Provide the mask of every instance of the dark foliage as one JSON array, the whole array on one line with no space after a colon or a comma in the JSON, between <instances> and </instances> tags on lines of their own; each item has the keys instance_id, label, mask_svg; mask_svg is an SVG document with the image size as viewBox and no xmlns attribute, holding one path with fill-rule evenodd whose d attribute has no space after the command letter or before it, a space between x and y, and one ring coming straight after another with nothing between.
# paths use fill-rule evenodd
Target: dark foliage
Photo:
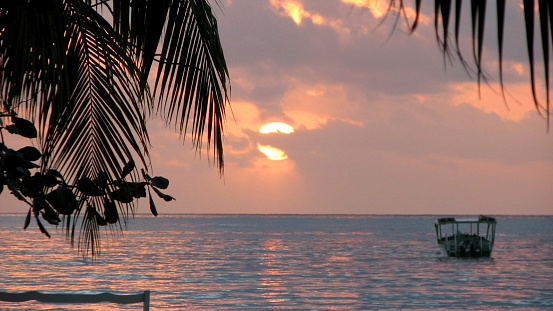
<instances>
[{"instance_id":1,"label":"dark foliage","mask_svg":"<svg viewBox=\"0 0 553 311\"><path fill-rule=\"evenodd\" d=\"M132 160L126 164L119 179L109 180L105 172L99 172L95 178L83 177L77 180L75 184L68 184L59 171L51 169L47 170L43 173L39 171L40 166L35 163L43 156L35 147L27 146L16 151L6 146L4 142L4 130L26 137L26 131L36 131L33 124L23 119L13 117L13 113L0 113L0 136L2 140L0 144L0 194L6 186L15 197L27 204L29 208L24 225L25 230L29 225L33 216L41 232L50 238L49 232L40 219L51 225L57 226L65 222L68 229L72 215L78 216L84 209L83 224L84 236L88 243L86 249L91 251L94 257L99 249L99 240L91 238L99 235L98 228L102 226L117 224L120 220L119 213L126 213L125 205L133 203L135 199L142 198L148 195L152 214L158 216L150 190L153 189L158 196L168 202L175 199L162 193L157 188L166 189L170 183L165 177L157 176L152 178L143 172L146 180L139 182L131 182L124 180L135 168ZM1 119L11 117L12 123L4 127ZM97 205L98 199L104 204ZM74 229L71 237L73 241ZM33 175L32 170L37 170Z\"/></svg>"},{"instance_id":2,"label":"dark foliage","mask_svg":"<svg viewBox=\"0 0 553 311\"><path fill-rule=\"evenodd\" d=\"M95 255L100 248L99 227L107 224L121 227L134 212L137 198L148 197L151 189L165 201L174 199L160 191L168 187L168 180L160 177L147 178L139 173L140 168L147 170L150 165L146 119L153 114L160 114L183 138L190 134L195 147L201 150L203 141L207 140L207 149L212 148L212 159L222 175L223 169L222 133L229 90L227 68L219 38L216 21L207 0L30 0L26 1L0 1L0 97L2 116L2 132L20 135L35 140L32 147L13 150L2 144L2 189L7 188L19 199L31 207L25 225L29 225L33 214L42 233L48 234L40 219L52 224L61 223L73 242L77 220L82 218L79 242L80 249ZM151 196L149 200L152 213L158 215ZM149 84L148 77L155 79Z\"/></svg>"}]
</instances>

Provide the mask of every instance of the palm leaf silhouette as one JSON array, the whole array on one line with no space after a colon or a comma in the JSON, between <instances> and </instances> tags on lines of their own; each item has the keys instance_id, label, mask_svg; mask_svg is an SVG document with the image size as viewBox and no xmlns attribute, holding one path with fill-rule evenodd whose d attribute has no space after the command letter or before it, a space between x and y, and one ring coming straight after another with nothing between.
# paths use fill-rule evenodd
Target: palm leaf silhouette
<instances>
[{"instance_id":1,"label":"palm leaf silhouette","mask_svg":"<svg viewBox=\"0 0 553 311\"><path fill-rule=\"evenodd\" d=\"M228 101L228 71L219 39L216 21L206 0L155 1L148 0L98 1L70 0L4 1L0 6L0 27L1 97L9 110L14 110L37 124L44 171L51 169L59 170L69 182L105 179L111 184L122 176L124 165L136 157L145 169L149 166L149 140L145 122L150 115L158 113L184 137L187 132L192 133L192 142L198 149L202 148L202 141L206 138L208 149L213 147L213 159L222 174L224 161L222 141L225 107ZM103 197L89 193L86 207L83 199L73 218L66 216L67 229L74 238L77 218L82 213L81 238L83 249L96 253L99 248L99 225L103 224L103 214L113 215L113 199L106 203ZM129 203L116 203L124 222L135 206L133 201ZM147 80L151 73L155 77L153 92ZM128 175L135 182L139 177L136 171ZM107 192L114 191L113 186L109 186Z\"/></svg>"},{"instance_id":2,"label":"palm leaf silhouette","mask_svg":"<svg viewBox=\"0 0 553 311\"><path fill-rule=\"evenodd\" d=\"M553 40L553 6L549 0L523 0L522 4L525 22L526 46L528 53L528 62L530 74L530 85L536 110L542 115L546 117L548 126L550 117L549 74L549 64L550 56L549 47ZM463 21L461 12L464 4L463 0L434 0L434 25L438 42L444 55L451 55L450 36L450 21L454 20L454 40L456 53L464 66L469 66L459 47L460 27ZM470 20L472 40L473 62L476 69L477 84L480 89L481 82L487 80L482 68L483 62L484 31L486 23L486 12L488 5L487 0L471 0L469 5L471 14ZM542 104L536 90L536 65L534 45L536 6L537 2L538 8L540 38L542 50L545 93L545 105ZM496 11L498 59L499 82L504 93L503 69L504 37L506 0L496 0ZM422 0L416 0L414 5L416 14L410 26L411 32L415 31L420 22ZM403 0L390 0L390 6L403 14L407 20L407 15L404 9L406 5ZM454 4L455 9L451 10ZM452 18L452 11L455 12Z\"/></svg>"}]
</instances>

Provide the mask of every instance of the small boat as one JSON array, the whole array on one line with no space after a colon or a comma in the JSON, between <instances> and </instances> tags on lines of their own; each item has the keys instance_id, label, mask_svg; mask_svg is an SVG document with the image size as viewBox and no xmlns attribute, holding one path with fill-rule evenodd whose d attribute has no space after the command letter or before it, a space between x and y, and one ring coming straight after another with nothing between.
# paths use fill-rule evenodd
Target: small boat
<instances>
[{"instance_id":1,"label":"small boat","mask_svg":"<svg viewBox=\"0 0 553 311\"><path fill-rule=\"evenodd\" d=\"M435 223L436 232L438 245L446 256L451 257L490 257L492 252L495 238L495 230L497 222L494 217L481 215L476 219L456 219L452 217L443 218L439 218Z\"/></svg>"}]
</instances>

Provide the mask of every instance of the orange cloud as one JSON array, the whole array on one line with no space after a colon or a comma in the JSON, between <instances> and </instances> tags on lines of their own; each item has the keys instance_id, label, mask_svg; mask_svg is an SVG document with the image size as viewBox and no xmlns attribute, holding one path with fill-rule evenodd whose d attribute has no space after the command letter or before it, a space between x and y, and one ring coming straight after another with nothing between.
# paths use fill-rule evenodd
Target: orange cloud
<instances>
[{"instance_id":1,"label":"orange cloud","mask_svg":"<svg viewBox=\"0 0 553 311\"><path fill-rule=\"evenodd\" d=\"M244 155L254 150L255 144L251 139L247 132L250 131L255 132L263 124L260 120L260 114L259 109L253 102L243 102L237 101L232 103L232 115L228 115L225 131L225 153L233 155Z\"/></svg>"},{"instance_id":2,"label":"orange cloud","mask_svg":"<svg viewBox=\"0 0 553 311\"><path fill-rule=\"evenodd\" d=\"M292 79L290 84L295 86L293 90L288 91L283 97L281 106L288 119L292 120L295 127L298 128L315 129L323 126L330 120L338 120L352 124L361 126L363 121L358 119L359 115L359 103L344 85L335 85L323 84L309 85L296 80Z\"/></svg>"},{"instance_id":3,"label":"orange cloud","mask_svg":"<svg viewBox=\"0 0 553 311\"><path fill-rule=\"evenodd\" d=\"M388 10L389 5L387 1L375 0L342 0L342 2L347 4L351 4L355 6L364 8L368 8L373 16L377 18L384 16Z\"/></svg>"},{"instance_id":4,"label":"orange cloud","mask_svg":"<svg viewBox=\"0 0 553 311\"><path fill-rule=\"evenodd\" d=\"M298 25L300 25L304 17L310 17L311 14L305 11L302 3L294 0L271 0L271 5L277 9L283 9L282 15L291 17L294 22Z\"/></svg>"},{"instance_id":5,"label":"orange cloud","mask_svg":"<svg viewBox=\"0 0 553 311\"><path fill-rule=\"evenodd\" d=\"M307 11L304 7L302 2L295 0L271 0L271 4L274 8L278 10L282 16L286 16L291 18L298 26L302 23L303 19L309 19L313 24L321 26L327 26L335 30L340 33L344 33L348 34L350 31L348 28L344 27L342 21L334 19L330 19L326 18L319 14Z\"/></svg>"},{"instance_id":6,"label":"orange cloud","mask_svg":"<svg viewBox=\"0 0 553 311\"><path fill-rule=\"evenodd\" d=\"M229 116L227 123L226 133L234 135L241 137L245 136L244 131L245 130L257 131L264 123L260 121L260 113L259 109L255 103L249 102L243 102L237 101L232 103L232 116Z\"/></svg>"},{"instance_id":7,"label":"orange cloud","mask_svg":"<svg viewBox=\"0 0 553 311\"><path fill-rule=\"evenodd\" d=\"M491 83L481 85L479 93L477 84L473 81L452 84L444 92L437 94L414 94L420 104L424 104L433 105L437 102L444 102L456 106L464 104L470 105L486 113L492 113L498 115L502 120L509 121L518 122L529 117L529 113L536 113L530 86L526 83L511 84L505 85L505 98L502 96L500 83ZM537 93L541 95L543 91L538 86Z\"/></svg>"},{"instance_id":8,"label":"orange cloud","mask_svg":"<svg viewBox=\"0 0 553 311\"><path fill-rule=\"evenodd\" d=\"M388 1L378 0L342 0L343 3L350 4L362 8L367 8L375 18L380 18L386 15L389 10L393 12L398 11L398 7L393 5L390 9L390 5ZM404 14L410 19L414 19L416 15L416 11L410 6L406 5L400 14ZM429 24L431 21L431 19L424 15L420 13L419 19L419 23L425 24Z\"/></svg>"},{"instance_id":9,"label":"orange cloud","mask_svg":"<svg viewBox=\"0 0 553 311\"><path fill-rule=\"evenodd\" d=\"M476 83L472 82L461 83L452 85L451 88L455 93L451 98L451 102L455 105L459 105L465 103L469 104L487 113L493 113L497 115L502 119L517 122L527 118L530 113L535 111L530 87L526 83L512 84L506 86L506 101L502 96L499 84L482 85L480 89L480 99Z\"/></svg>"}]
</instances>

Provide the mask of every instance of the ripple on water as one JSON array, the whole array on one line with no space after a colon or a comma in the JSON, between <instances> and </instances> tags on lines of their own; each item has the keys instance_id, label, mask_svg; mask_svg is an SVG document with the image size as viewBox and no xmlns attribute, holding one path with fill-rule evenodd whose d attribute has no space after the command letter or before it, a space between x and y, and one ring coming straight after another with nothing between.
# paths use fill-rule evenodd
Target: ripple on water
<instances>
[{"instance_id":1,"label":"ripple on water","mask_svg":"<svg viewBox=\"0 0 553 311\"><path fill-rule=\"evenodd\" d=\"M547 233L528 235L526 227L519 235L515 230L499 237L493 258L471 260L440 257L433 235L427 232L434 229L431 217L342 217L224 217L194 217L162 218L141 224L140 230L130 230L125 237L109 243L110 247L96 263L85 262L59 237L54 236L51 240L21 238L21 232L0 225L2 237L0 263L2 267L0 287L10 291L40 290L48 292L90 292L105 291L123 293L152 289L152 309L181 310L183 306L191 310L249 310L280 309L313 310L408 309L418 310L439 309L502 309L521 308L528 309L553 308L553 295L548 289L553 288L553 241ZM13 306L4 304L0 306L9 310L52 310L52 306L35 304ZM137 308L101 305L98 310ZM64 306L58 310L90 310L77 306ZM517 229L516 219L505 225Z\"/></svg>"}]
</instances>

